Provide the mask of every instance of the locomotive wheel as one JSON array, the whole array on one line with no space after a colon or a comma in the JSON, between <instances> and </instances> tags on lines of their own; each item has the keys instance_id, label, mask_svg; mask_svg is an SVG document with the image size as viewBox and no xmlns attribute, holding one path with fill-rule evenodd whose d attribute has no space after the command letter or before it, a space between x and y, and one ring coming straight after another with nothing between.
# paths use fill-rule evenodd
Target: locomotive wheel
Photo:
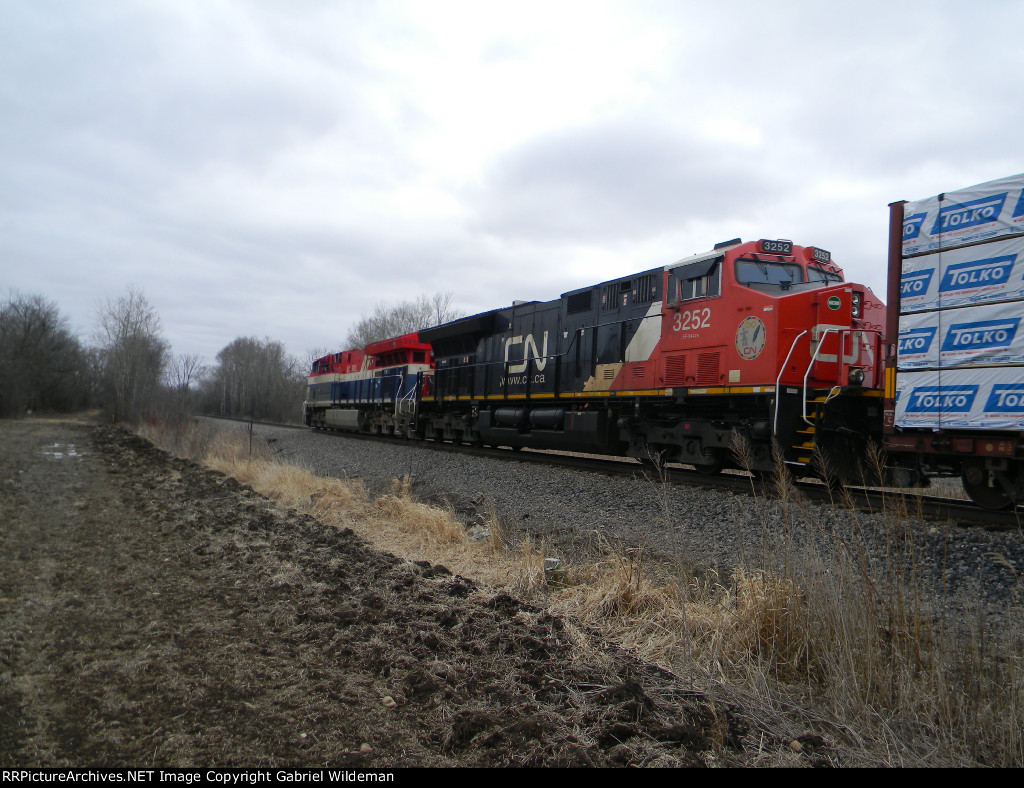
<instances>
[{"instance_id":1,"label":"locomotive wheel","mask_svg":"<svg viewBox=\"0 0 1024 788\"><path fill-rule=\"evenodd\" d=\"M645 450L644 455L638 458L643 469L654 473L660 476L664 470L667 462L666 455L666 451L657 448L649 444Z\"/></svg>"},{"instance_id":2,"label":"locomotive wheel","mask_svg":"<svg viewBox=\"0 0 1024 788\"><path fill-rule=\"evenodd\" d=\"M641 467L644 471L648 471L658 475L660 475L666 464L658 458L640 458L639 460Z\"/></svg>"},{"instance_id":3,"label":"locomotive wheel","mask_svg":"<svg viewBox=\"0 0 1024 788\"><path fill-rule=\"evenodd\" d=\"M982 508L993 510L1005 509L1013 505L1013 500L1001 482L999 475L990 472L985 467L983 461L974 460L961 464L961 476L964 489L971 500Z\"/></svg>"},{"instance_id":4,"label":"locomotive wheel","mask_svg":"<svg viewBox=\"0 0 1024 788\"><path fill-rule=\"evenodd\" d=\"M724 468L726 464L726 456L724 451L711 448L704 448L702 452L703 461L699 464L695 463L694 466L697 472L702 475L711 476L719 474Z\"/></svg>"}]
</instances>

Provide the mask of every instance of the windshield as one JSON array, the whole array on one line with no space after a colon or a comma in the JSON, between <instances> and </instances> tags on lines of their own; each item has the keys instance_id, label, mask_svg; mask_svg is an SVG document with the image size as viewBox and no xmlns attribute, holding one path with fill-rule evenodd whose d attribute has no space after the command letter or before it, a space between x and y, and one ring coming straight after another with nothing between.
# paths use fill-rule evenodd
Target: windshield
<instances>
[{"instance_id":1,"label":"windshield","mask_svg":"<svg viewBox=\"0 0 1024 788\"><path fill-rule=\"evenodd\" d=\"M767 262L748 260L738 260L736 264L736 279L740 284L749 285L774 285L786 288L805 281L803 267L796 263Z\"/></svg>"},{"instance_id":2,"label":"windshield","mask_svg":"<svg viewBox=\"0 0 1024 788\"><path fill-rule=\"evenodd\" d=\"M843 280L841 275L835 272L826 270L813 266L807 267L808 281L815 282L828 282L826 283L842 282Z\"/></svg>"}]
</instances>

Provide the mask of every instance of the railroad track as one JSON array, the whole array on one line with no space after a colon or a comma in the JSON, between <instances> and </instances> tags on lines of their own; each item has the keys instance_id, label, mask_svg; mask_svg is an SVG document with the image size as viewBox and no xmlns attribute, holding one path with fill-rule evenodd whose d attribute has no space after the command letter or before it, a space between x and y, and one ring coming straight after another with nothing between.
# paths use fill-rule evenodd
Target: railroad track
<instances>
[{"instance_id":1,"label":"railroad track","mask_svg":"<svg viewBox=\"0 0 1024 788\"><path fill-rule=\"evenodd\" d=\"M710 476L672 464L659 468L635 460L532 449L513 450L431 441L410 441L404 438L344 431L334 433L341 437L359 440L385 441L403 445L416 445L426 450L450 452L502 460L542 464L612 475L638 475L651 480L731 490L741 494L777 495L777 487L769 478L756 478L744 472L726 473ZM951 521L962 527L981 527L994 530L1024 529L1024 505L1011 510L993 511L980 508L968 500L923 494L919 491L853 487L834 490L817 480L796 480L792 484L804 498L821 503L849 506L868 512L896 512L931 520ZM213 419L288 429L309 430L302 425L223 418Z\"/></svg>"}]
</instances>

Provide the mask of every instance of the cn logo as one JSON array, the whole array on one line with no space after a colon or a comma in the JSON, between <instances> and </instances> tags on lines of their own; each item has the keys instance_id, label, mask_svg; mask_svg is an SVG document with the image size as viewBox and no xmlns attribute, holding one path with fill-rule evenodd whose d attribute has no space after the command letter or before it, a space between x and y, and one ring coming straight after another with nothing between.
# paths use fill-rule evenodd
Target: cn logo
<instances>
[{"instance_id":1,"label":"cn logo","mask_svg":"<svg viewBox=\"0 0 1024 788\"><path fill-rule=\"evenodd\" d=\"M544 331L542 339L542 348L539 352L533 334L527 334L525 338L521 335L511 337L505 340L504 355L504 361L509 363L513 345L523 345L523 361L508 367L509 374L518 374L526 372L530 357L535 358L534 367L536 372L544 371L547 363L548 331Z\"/></svg>"}]
</instances>

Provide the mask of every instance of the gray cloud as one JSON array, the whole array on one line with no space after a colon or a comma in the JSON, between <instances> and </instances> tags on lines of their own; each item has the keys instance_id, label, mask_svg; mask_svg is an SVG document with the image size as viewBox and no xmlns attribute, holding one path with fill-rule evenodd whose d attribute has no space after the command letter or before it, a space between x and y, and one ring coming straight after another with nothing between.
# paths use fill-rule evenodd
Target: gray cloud
<instances>
[{"instance_id":1,"label":"gray cloud","mask_svg":"<svg viewBox=\"0 0 1024 788\"><path fill-rule=\"evenodd\" d=\"M584 242L634 238L676 229L694 220L716 221L723 213L748 211L768 194L770 185L759 164L761 153L753 148L701 139L683 132L626 121L559 130L530 141L500 157L492 166L479 199L476 226L487 232L513 234L525 238Z\"/></svg>"}]
</instances>

